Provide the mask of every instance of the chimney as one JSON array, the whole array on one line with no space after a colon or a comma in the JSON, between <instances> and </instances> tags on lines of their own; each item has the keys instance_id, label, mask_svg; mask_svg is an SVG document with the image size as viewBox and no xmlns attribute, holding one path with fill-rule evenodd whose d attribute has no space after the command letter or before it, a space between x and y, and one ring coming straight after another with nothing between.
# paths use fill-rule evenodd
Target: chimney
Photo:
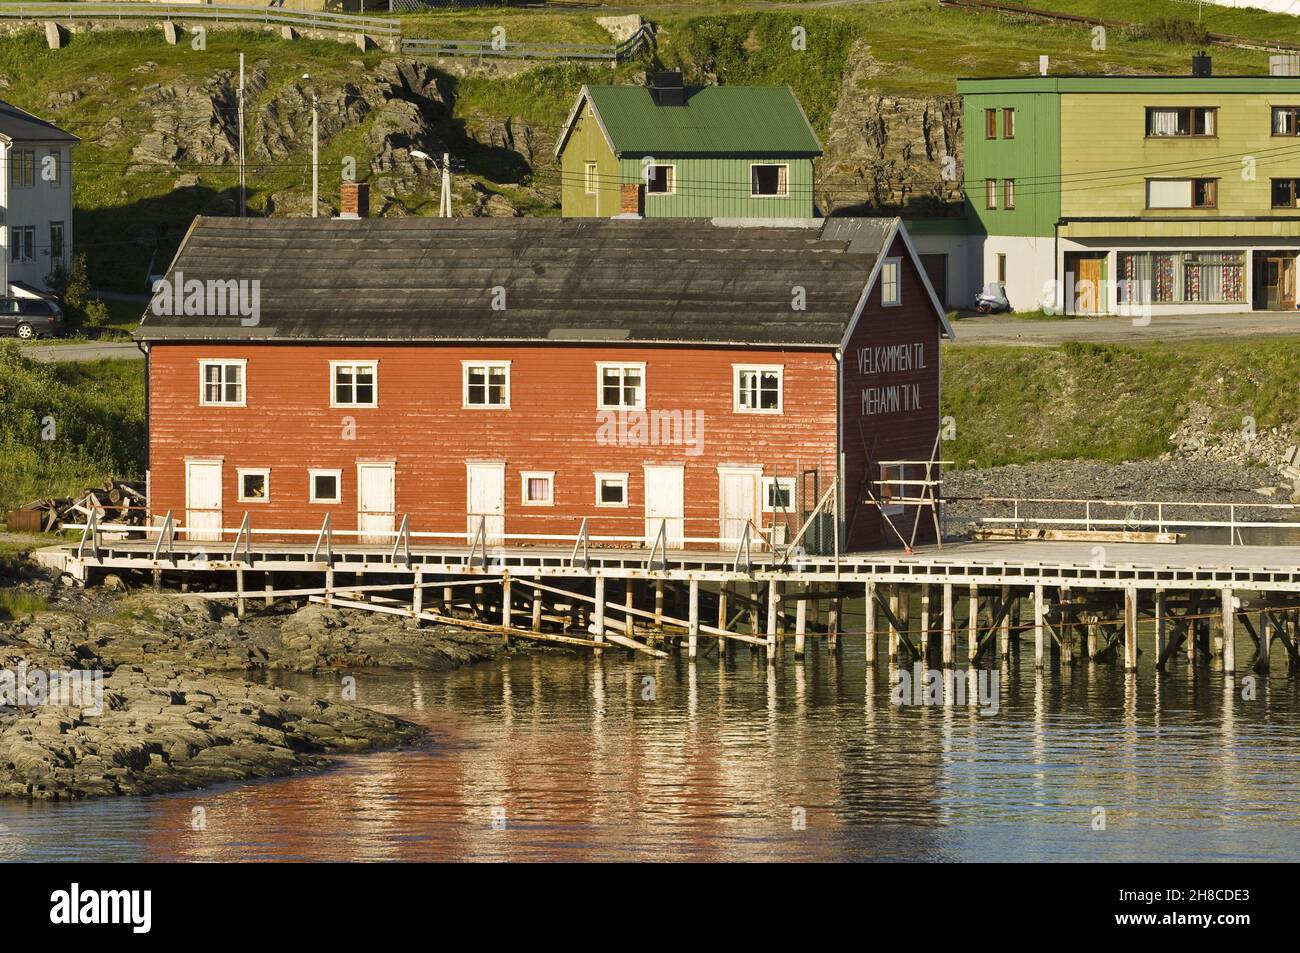
<instances>
[{"instance_id":1,"label":"chimney","mask_svg":"<svg viewBox=\"0 0 1300 953\"><path fill-rule=\"evenodd\" d=\"M340 193L340 219L356 219L367 218L369 210L368 197L368 182L342 182Z\"/></svg>"},{"instance_id":2,"label":"chimney","mask_svg":"<svg viewBox=\"0 0 1300 953\"><path fill-rule=\"evenodd\" d=\"M682 72L678 71L654 71L649 74L649 87L651 95L657 106L685 106L685 97Z\"/></svg>"},{"instance_id":3,"label":"chimney","mask_svg":"<svg viewBox=\"0 0 1300 953\"><path fill-rule=\"evenodd\" d=\"M641 216L642 212L641 205L641 185L637 183L620 185L620 214L626 216Z\"/></svg>"},{"instance_id":4,"label":"chimney","mask_svg":"<svg viewBox=\"0 0 1300 953\"><path fill-rule=\"evenodd\" d=\"M1211 57L1202 50L1192 57L1192 76L1196 78L1207 78L1212 76Z\"/></svg>"}]
</instances>

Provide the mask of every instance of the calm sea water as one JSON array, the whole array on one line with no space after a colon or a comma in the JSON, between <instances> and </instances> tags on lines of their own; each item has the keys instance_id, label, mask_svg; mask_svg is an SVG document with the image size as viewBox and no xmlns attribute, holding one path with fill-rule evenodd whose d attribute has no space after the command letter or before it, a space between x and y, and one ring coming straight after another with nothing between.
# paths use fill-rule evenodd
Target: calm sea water
<instances>
[{"instance_id":1,"label":"calm sea water","mask_svg":"<svg viewBox=\"0 0 1300 953\"><path fill-rule=\"evenodd\" d=\"M1152 672L1150 652L1135 677L1106 664L1037 674L1030 664L1003 668L1000 711L986 718L972 705L894 707L885 666L869 677L859 639L848 638L838 659L819 649L798 665L791 654L773 670L743 647L721 668L715 659L661 661L609 651L603 661L558 655L521 656L449 673L362 674L358 679L359 701L429 726L430 738L418 749L350 757L326 773L176 795L55 805L0 801L0 857L9 860L774 860L1295 860L1300 853L1300 686L1278 671L1249 702L1218 673L1179 666L1165 679ZM338 696L337 678L277 677L277 684ZM191 828L196 806L206 813L206 830ZM1097 807L1105 809L1105 830L1094 830Z\"/></svg>"}]
</instances>

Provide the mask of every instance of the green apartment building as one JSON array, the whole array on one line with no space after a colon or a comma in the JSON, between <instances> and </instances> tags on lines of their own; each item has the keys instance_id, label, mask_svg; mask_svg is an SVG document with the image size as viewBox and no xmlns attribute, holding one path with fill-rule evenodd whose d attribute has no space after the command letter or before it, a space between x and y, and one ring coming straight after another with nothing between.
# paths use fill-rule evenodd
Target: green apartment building
<instances>
[{"instance_id":1,"label":"green apartment building","mask_svg":"<svg viewBox=\"0 0 1300 953\"><path fill-rule=\"evenodd\" d=\"M820 143L789 87L683 86L680 73L652 73L649 86L584 86L562 130L554 152L562 170L562 214L567 217L613 217L621 215L747 219L806 219L814 217L813 160L822 154Z\"/></svg>"},{"instance_id":2,"label":"green apartment building","mask_svg":"<svg viewBox=\"0 0 1300 953\"><path fill-rule=\"evenodd\" d=\"M1297 257L1300 253L1300 76L1213 76L1207 56L1199 55L1190 76L1045 76L958 80L964 113L964 181L977 280L1001 283L1016 311L1058 306L1071 313L1124 313L1138 305L1151 314L1297 308Z\"/></svg>"}]
</instances>

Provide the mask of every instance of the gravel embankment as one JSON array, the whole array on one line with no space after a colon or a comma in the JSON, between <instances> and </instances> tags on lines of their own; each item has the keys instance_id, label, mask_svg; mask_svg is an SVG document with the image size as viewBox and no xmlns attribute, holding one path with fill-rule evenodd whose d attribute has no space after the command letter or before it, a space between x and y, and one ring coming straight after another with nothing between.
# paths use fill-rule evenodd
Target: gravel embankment
<instances>
[{"instance_id":1,"label":"gravel embankment","mask_svg":"<svg viewBox=\"0 0 1300 953\"><path fill-rule=\"evenodd\" d=\"M1093 502L1090 516L1102 519L1123 519L1129 528L1146 527L1158 517L1154 502L1197 504L1164 508L1165 519L1192 520L1220 520L1228 517L1226 504L1255 504L1288 503L1292 489L1281 475L1269 468L1202 460L1170 459L1109 464L1092 461L1055 461L973 470L953 470L944 474L947 532L956 534L980 517L1011 517L1013 510L1010 504L982 503L969 498L1019 498L1024 499L1138 501L1148 505L1103 506ZM1085 513L1082 504L1021 504L1020 517L1080 517ZM1255 507L1237 507L1237 520L1290 520L1290 511Z\"/></svg>"}]
</instances>

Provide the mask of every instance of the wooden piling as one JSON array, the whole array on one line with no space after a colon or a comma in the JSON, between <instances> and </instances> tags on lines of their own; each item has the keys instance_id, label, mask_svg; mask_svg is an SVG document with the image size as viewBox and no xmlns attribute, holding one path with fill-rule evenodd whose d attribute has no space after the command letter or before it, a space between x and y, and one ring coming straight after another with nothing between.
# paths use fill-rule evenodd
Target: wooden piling
<instances>
[{"instance_id":1,"label":"wooden piling","mask_svg":"<svg viewBox=\"0 0 1300 953\"><path fill-rule=\"evenodd\" d=\"M423 582L423 567L417 566L414 573L414 585L412 603L412 608L417 626L421 623L419 617L423 610L423 599L424 595Z\"/></svg>"},{"instance_id":2,"label":"wooden piling","mask_svg":"<svg viewBox=\"0 0 1300 953\"><path fill-rule=\"evenodd\" d=\"M604 575L596 575L595 580L595 596L593 624L595 629L594 640L599 646L604 643L605 628L606 590L606 581ZM602 649L595 650L599 653Z\"/></svg>"},{"instance_id":3,"label":"wooden piling","mask_svg":"<svg viewBox=\"0 0 1300 953\"><path fill-rule=\"evenodd\" d=\"M1124 648L1125 670L1132 672L1137 670L1138 658L1137 632L1138 628L1138 590L1131 586L1124 589Z\"/></svg>"},{"instance_id":4,"label":"wooden piling","mask_svg":"<svg viewBox=\"0 0 1300 953\"><path fill-rule=\"evenodd\" d=\"M531 605L531 627L534 632L540 632L544 605L544 600L542 591L534 587L532 590Z\"/></svg>"},{"instance_id":5,"label":"wooden piling","mask_svg":"<svg viewBox=\"0 0 1300 953\"><path fill-rule=\"evenodd\" d=\"M700 629L699 610L699 581L693 577L689 580L688 651L688 658L693 661L697 658L698 648L698 638ZM629 614L628 619L630 627L633 616Z\"/></svg>"},{"instance_id":6,"label":"wooden piling","mask_svg":"<svg viewBox=\"0 0 1300 953\"><path fill-rule=\"evenodd\" d=\"M1034 605L1033 609L1035 654L1035 667L1039 669L1043 668L1045 663L1044 641L1045 631L1045 609L1044 588L1042 584L1035 584L1034 589Z\"/></svg>"},{"instance_id":7,"label":"wooden piling","mask_svg":"<svg viewBox=\"0 0 1300 953\"><path fill-rule=\"evenodd\" d=\"M769 665L775 664L776 658L777 636L777 626L780 597L776 583L772 580L768 586L767 641L767 661Z\"/></svg>"},{"instance_id":8,"label":"wooden piling","mask_svg":"<svg viewBox=\"0 0 1300 953\"><path fill-rule=\"evenodd\" d=\"M921 631L919 637L921 654L924 661L928 664L929 656L930 632L930 588L929 584L922 584L921 589L921 600L920 619Z\"/></svg>"},{"instance_id":9,"label":"wooden piling","mask_svg":"<svg viewBox=\"0 0 1300 953\"><path fill-rule=\"evenodd\" d=\"M502 639L508 644L512 618L512 580L508 573L502 575L501 626Z\"/></svg>"},{"instance_id":10,"label":"wooden piling","mask_svg":"<svg viewBox=\"0 0 1300 953\"><path fill-rule=\"evenodd\" d=\"M1012 618L1013 612L1009 608L1003 615L1000 626L998 646L1000 656L1003 660L1009 657L1011 634ZM1008 585L1002 585L1000 591L1001 598L1004 605L1010 598L1012 588Z\"/></svg>"},{"instance_id":11,"label":"wooden piling","mask_svg":"<svg viewBox=\"0 0 1300 953\"><path fill-rule=\"evenodd\" d=\"M272 576L271 572L264 572L264 606L268 608L272 607L274 603L274 598L273 594L274 588Z\"/></svg>"},{"instance_id":12,"label":"wooden piling","mask_svg":"<svg viewBox=\"0 0 1300 953\"><path fill-rule=\"evenodd\" d=\"M888 636L888 661L893 662L897 661L899 652L900 637L897 629L890 620L887 626ZM901 606L898 584L890 584L889 589L889 609L893 618L906 623L905 615L900 614Z\"/></svg>"},{"instance_id":13,"label":"wooden piling","mask_svg":"<svg viewBox=\"0 0 1300 953\"><path fill-rule=\"evenodd\" d=\"M664 587L664 580L656 578L655 583L654 608L655 616L654 623L656 628L662 629L663 625L665 588Z\"/></svg>"},{"instance_id":14,"label":"wooden piling","mask_svg":"<svg viewBox=\"0 0 1300 953\"><path fill-rule=\"evenodd\" d=\"M1155 620L1155 657L1159 660L1163 661L1168 643L1168 629L1166 595L1164 590L1157 589L1154 594L1154 604L1153 609Z\"/></svg>"},{"instance_id":15,"label":"wooden piling","mask_svg":"<svg viewBox=\"0 0 1300 953\"><path fill-rule=\"evenodd\" d=\"M952 667L954 658L955 628L953 588L951 583L944 583L942 587L942 663L945 668Z\"/></svg>"},{"instance_id":16,"label":"wooden piling","mask_svg":"<svg viewBox=\"0 0 1300 953\"><path fill-rule=\"evenodd\" d=\"M1235 619L1236 611L1234 594L1232 588L1222 588L1221 593L1221 618L1223 670L1225 674L1235 674Z\"/></svg>"},{"instance_id":17,"label":"wooden piling","mask_svg":"<svg viewBox=\"0 0 1300 953\"><path fill-rule=\"evenodd\" d=\"M327 607L331 607L333 603L334 577L334 571L331 567L325 570L325 582L324 603Z\"/></svg>"},{"instance_id":18,"label":"wooden piling","mask_svg":"<svg viewBox=\"0 0 1300 953\"><path fill-rule=\"evenodd\" d=\"M1259 642L1257 671L1262 674L1268 675L1270 667L1270 662L1272 631L1272 618L1269 610L1265 609L1260 612Z\"/></svg>"},{"instance_id":19,"label":"wooden piling","mask_svg":"<svg viewBox=\"0 0 1300 953\"><path fill-rule=\"evenodd\" d=\"M245 599L244 570L240 568L236 570L236 588L237 592L236 605L236 614L239 619L245 617Z\"/></svg>"},{"instance_id":20,"label":"wooden piling","mask_svg":"<svg viewBox=\"0 0 1300 953\"><path fill-rule=\"evenodd\" d=\"M969 610L967 640L967 657L968 663L973 663L977 657L979 642L979 588L977 584L970 584L968 597L969 603Z\"/></svg>"},{"instance_id":21,"label":"wooden piling","mask_svg":"<svg viewBox=\"0 0 1300 953\"><path fill-rule=\"evenodd\" d=\"M799 598L796 605L795 642L795 660L803 660L805 656L806 632L809 599L805 598ZM804 596L809 595L805 589Z\"/></svg>"},{"instance_id":22,"label":"wooden piling","mask_svg":"<svg viewBox=\"0 0 1300 953\"><path fill-rule=\"evenodd\" d=\"M869 665L874 665L876 649L876 582L866 582L865 587L864 628L864 660Z\"/></svg>"},{"instance_id":23,"label":"wooden piling","mask_svg":"<svg viewBox=\"0 0 1300 953\"><path fill-rule=\"evenodd\" d=\"M840 650L839 633L843 608L843 600L839 597L834 597L831 601L828 616L828 649L831 654L838 654Z\"/></svg>"}]
</instances>

